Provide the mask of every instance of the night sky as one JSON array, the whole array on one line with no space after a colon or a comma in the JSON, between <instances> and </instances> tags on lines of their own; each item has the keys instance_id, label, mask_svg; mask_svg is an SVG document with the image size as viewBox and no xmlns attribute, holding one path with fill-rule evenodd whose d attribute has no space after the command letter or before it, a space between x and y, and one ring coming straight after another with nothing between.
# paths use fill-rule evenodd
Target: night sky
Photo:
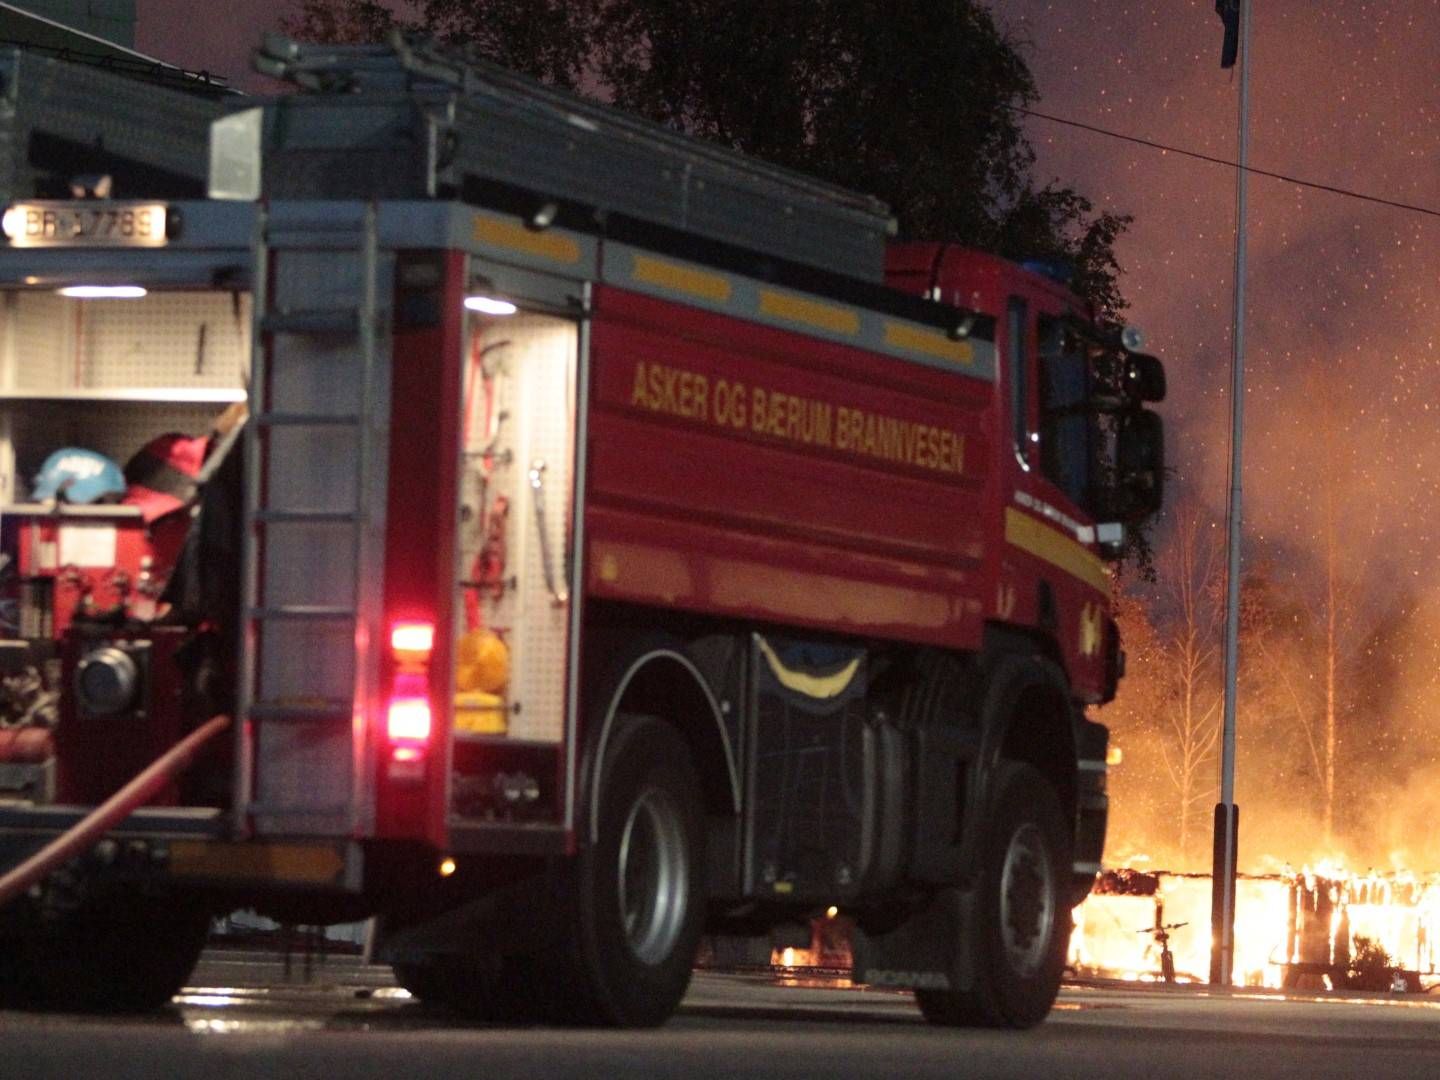
<instances>
[{"instance_id":1,"label":"night sky","mask_svg":"<svg viewBox=\"0 0 1440 1080\"><path fill-rule=\"evenodd\" d=\"M1368 578L1365 591L1377 599L1408 582L1439 586L1440 388L1435 320L1440 296L1440 218L1379 206L1270 179L1251 177L1248 222L1246 520L1273 545L1308 547L1316 532L1318 478L1331 476L1350 572ZM1440 211L1440 1L1322 4L1308 0L1258 2L1251 44L1251 166ZM1172 370L1170 451L1183 483L1219 510L1225 497L1235 173L1217 166L1034 120L1028 124L1042 178L1073 184L1107 208L1130 213L1137 219L1120 248L1132 315ZM1117 3L1112 0L998 0L995 11L1029 47L1044 111L1233 161L1237 154L1238 75L1218 67L1222 30L1211 0Z\"/></svg>"},{"instance_id":2,"label":"night sky","mask_svg":"<svg viewBox=\"0 0 1440 1080\"><path fill-rule=\"evenodd\" d=\"M1334 505L1345 530L1345 552L1377 610L1400 588L1440 586L1440 372L1435 321L1440 293L1440 217L1396 210L1257 176L1250 182L1246 508L1248 522L1287 566L1303 576L1317 528L1319 475L1335 476ZM1251 165L1440 211L1440 0L1321 4L1309 0L1257 2L1252 57ZM1234 207L1234 170L1034 119L1027 126L1038 155L1036 178L1075 186L1104 208L1134 214L1135 224L1119 246L1132 318L1171 369L1172 391L1165 413L1179 489L1195 492L1218 514L1224 504ZM1225 159L1236 158L1238 74L1218 67L1222 30L1211 0L994 0L993 11L1020 40L1039 85L1042 111ZM191 0L139 0L138 48L173 62L218 71L246 84L248 48L291 6L286 0L226 0L197 20Z\"/></svg>"}]
</instances>

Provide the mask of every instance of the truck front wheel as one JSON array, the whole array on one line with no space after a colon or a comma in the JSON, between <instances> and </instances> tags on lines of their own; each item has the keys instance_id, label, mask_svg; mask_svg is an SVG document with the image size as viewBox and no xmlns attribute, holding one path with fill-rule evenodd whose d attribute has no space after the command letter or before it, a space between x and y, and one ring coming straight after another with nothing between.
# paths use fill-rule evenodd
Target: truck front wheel
<instances>
[{"instance_id":1,"label":"truck front wheel","mask_svg":"<svg viewBox=\"0 0 1440 1080\"><path fill-rule=\"evenodd\" d=\"M1070 919L1065 900L1068 895L1070 848L1065 822L1054 787L1031 765L1003 761L995 778L995 796L986 836L975 918L970 939L960 946L968 949L974 985L967 991L916 990L916 999L926 1020L936 1024L1026 1028L1045 1018L1058 992L1068 944Z\"/></svg>"}]
</instances>

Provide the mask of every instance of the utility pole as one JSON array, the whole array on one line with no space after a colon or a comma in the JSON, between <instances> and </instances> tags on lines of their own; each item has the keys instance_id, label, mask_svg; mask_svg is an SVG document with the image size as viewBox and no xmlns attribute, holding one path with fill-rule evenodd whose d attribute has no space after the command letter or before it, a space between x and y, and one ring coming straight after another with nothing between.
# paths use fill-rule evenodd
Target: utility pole
<instances>
[{"instance_id":1,"label":"utility pole","mask_svg":"<svg viewBox=\"0 0 1440 1080\"><path fill-rule=\"evenodd\" d=\"M1242 516L1242 466L1244 382L1244 355L1249 83L1251 0L1221 0L1216 8L1231 30L1230 17L1237 18L1239 77L1239 148L1236 181L1236 229L1232 342L1230 470L1227 504L1227 571L1224 651L1224 704L1221 765L1221 794L1214 815L1214 855L1212 873L1212 945L1210 983L1225 986L1232 982L1239 809L1234 800Z\"/></svg>"}]
</instances>

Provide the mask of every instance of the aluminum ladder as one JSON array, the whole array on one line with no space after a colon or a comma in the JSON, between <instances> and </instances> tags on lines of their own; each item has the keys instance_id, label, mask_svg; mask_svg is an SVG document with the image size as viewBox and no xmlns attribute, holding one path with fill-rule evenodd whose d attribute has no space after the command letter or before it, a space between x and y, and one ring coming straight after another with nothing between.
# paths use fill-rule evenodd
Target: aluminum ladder
<instances>
[{"instance_id":1,"label":"aluminum ladder","mask_svg":"<svg viewBox=\"0 0 1440 1080\"><path fill-rule=\"evenodd\" d=\"M371 629L380 624L379 561L383 556L384 469L388 407L388 350L381 331L388 317L389 258L380 254L376 204L295 201L263 207L254 247L255 294L249 422L246 426L242 588L244 628L239 666L237 745L233 823L235 835L286 834L356 835L372 814L367 726L354 720L378 694Z\"/></svg>"}]
</instances>

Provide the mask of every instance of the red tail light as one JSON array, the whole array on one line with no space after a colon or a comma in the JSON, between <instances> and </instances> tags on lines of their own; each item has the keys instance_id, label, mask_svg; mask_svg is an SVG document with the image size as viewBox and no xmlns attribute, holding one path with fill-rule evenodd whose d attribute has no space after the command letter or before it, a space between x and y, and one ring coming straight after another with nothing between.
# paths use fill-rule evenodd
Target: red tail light
<instances>
[{"instance_id":1,"label":"red tail light","mask_svg":"<svg viewBox=\"0 0 1440 1080\"><path fill-rule=\"evenodd\" d=\"M387 708L387 735L391 742L408 742L423 743L428 741L431 729L431 708L426 698L392 698Z\"/></svg>"},{"instance_id":2,"label":"red tail light","mask_svg":"<svg viewBox=\"0 0 1440 1080\"><path fill-rule=\"evenodd\" d=\"M392 623L390 635L394 675L386 708L385 733L390 746L391 776L419 776L428 747L433 721L429 696L429 663L434 645L435 627L433 623L410 621Z\"/></svg>"},{"instance_id":3,"label":"red tail light","mask_svg":"<svg viewBox=\"0 0 1440 1080\"><path fill-rule=\"evenodd\" d=\"M428 660L430 654L433 650L435 629L433 624L417 622L396 622L391 629L391 646L398 660L413 658L420 660Z\"/></svg>"}]
</instances>

